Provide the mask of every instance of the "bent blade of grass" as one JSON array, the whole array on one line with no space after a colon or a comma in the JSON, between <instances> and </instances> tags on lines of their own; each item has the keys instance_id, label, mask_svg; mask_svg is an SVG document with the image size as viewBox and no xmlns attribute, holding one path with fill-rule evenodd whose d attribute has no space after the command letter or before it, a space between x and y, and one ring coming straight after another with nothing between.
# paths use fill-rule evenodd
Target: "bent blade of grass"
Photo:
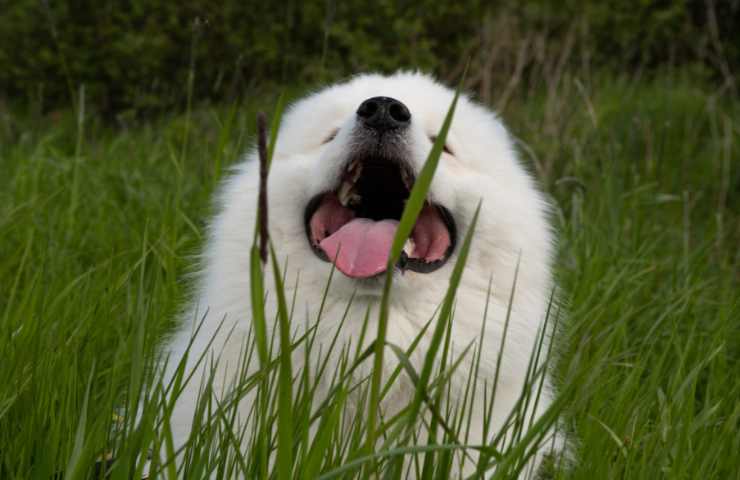
<instances>
[{"instance_id":1,"label":"bent blade of grass","mask_svg":"<svg viewBox=\"0 0 740 480\"><path fill-rule=\"evenodd\" d=\"M400 360L399 364L390 376L381 392L381 400L387 396L395 384L395 381L402 371L406 369L402 360ZM406 350L404 356L409 363L409 359L418 346L421 340L428 329L432 322L433 318L430 319L419 331L419 332ZM414 370L411 379L413 380L419 377ZM395 347L400 348L389 342L386 342L386 345L392 348ZM411 375L408 371L407 374Z\"/></svg>"},{"instance_id":2,"label":"bent blade of grass","mask_svg":"<svg viewBox=\"0 0 740 480\"><path fill-rule=\"evenodd\" d=\"M628 458L628 454L627 449L624 443L620 438L614 431L614 430L607 425L601 420L595 416L591 414L587 416L593 420L606 431L609 437L614 443L618 448L619 452L625 460Z\"/></svg>"},{"instance_id":3,"label":"bent blade of grass","mask_svg":"<svg viewBox=\"0 0 740 480\"><path fill-rule=\"evenodd\" d=\"M450 450L460 450L464 449L481 448L477 445L438 444L440 445L418 445L405 447L401 447L362 456L351 461L318 477L318 480L329 480L335 478L346 478L347 473L351 472L361 467L367 463L371 463L383 458L388 458L401 457L408 454L435 452Z\"/></svg>"},{"instance_id":4,"label":"bent blade of grass","mask_svg":"<svg viewBox=\"0 0 740 480\"><path fill-rule=\"evenodd\" d=\"M369 400L366 451L373 451L376 439L376 418L379 412L380 394L380 388L383 366L383 359L387 326L391 284L395 266L399 259L404 245L412 231L417 218L423 207L444 147L460 93L465 77L464 73L443 123L426 161L414 183L397 228L391 248L386 269L386 278L380 304L374 363L371 380Z\"/></svg>"},{"instance_id":5,"label":"bent blade of grass","mask_svg":"<svg viewBox=\"0 0 740 480\"><path fill-rule=\"evenodd\" d=\"M224 442L228 442L232 448L234 453L234 459L244 475L249 471L247 463L244 456L241 451L242 440L235 434L236 418L237 409L224 404L216 398L216 414L223 424L222 434L225 438ZM227 412L230 407L232 411L231 415L227 417ZM223 474L218 476L223 478Z\"/></svg>"},{"instance_id":6,"label":"bent blade of grass","mask_svg":"<svg viewBox=\"0 0 740 480\"><path fill-rule=\"evenodd\" d=\"M439 405L434 402L428 395L425 395L422 400L427 405L432 416L432 420L440 425L448 436L457 444L461 444L453 428L448 423L445 416L439 410ZM391 343L387 343L398 359L400 364L415 386L418 388L420 377L414 368L408 355L401 348L396 345ZM463 354L472 346L472 342L465 350ZM409 428L413 425L406 424Z\"/></svg>"}]
</instances>

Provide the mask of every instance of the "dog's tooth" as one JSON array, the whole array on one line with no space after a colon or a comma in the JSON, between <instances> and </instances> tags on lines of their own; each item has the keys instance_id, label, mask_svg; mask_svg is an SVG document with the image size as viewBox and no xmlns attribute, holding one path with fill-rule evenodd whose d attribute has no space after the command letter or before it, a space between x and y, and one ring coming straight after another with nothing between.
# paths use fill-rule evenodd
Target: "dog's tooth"
<instances>
[{"instance_id":1,"label":"dog's tooth","mask_svg":"<svg viewBox=\"0 0 740 480\"><path fill-rule=\"evenodd\" d=\"M358 194L354 192L351 192L349 198L349 204L353 206L359 205L361 203L362 197Z\"/></svg>"},{"instance_id":2,"label":"dog's tooth","mask_svg":"<svg viewBox=\"0 0 740 480\"><path fill-rule=\"evenodd\" d=\"M412 185L410 173L405 169L401 169L401 174L403 182L406 187L410 189Z\"/></svg>"},{"instance_id":3,"label":"dog's tooth","mask_svg":"<svg viewBox=\"0 0 740 480\"><path fill-rule=\"evenodd\" d=\"M414 242L411 238L407 239L407 240L404 245L403 252L405 252L407 256L411 257L415 249L415 244Z\"/></svg>"},{"instance_id":4,"label":"dog's tooth","mask_svg":"<svg viewBox=\"0 0 740 480\"><path fill-rule=\"evenodd\" d=\"M346 207L348 205L350 198L350 193L352 189L352 184L346 181L341 184L337 194L339 200L342 205Z\"/></svg>"},{"instance_id":5,"label":"dog's tooth","mask_svg":"<svg viewBox=\"0 0 740 480\"><path fill-rule=\"evenodd\" d=\"M356 183L359 178L362 172L362 166L358 161L357 164L352 173L351 179L352 183Z\"/></svg>"}]
</instances>

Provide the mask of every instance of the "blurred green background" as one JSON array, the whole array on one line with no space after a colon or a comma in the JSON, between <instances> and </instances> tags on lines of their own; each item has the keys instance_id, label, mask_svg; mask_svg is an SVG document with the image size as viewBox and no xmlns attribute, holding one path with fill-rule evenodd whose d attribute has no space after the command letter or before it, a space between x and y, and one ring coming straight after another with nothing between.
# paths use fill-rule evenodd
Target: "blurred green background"
<instances>
[{"instance_id":1,"label":"blurred green background","mask_svg":"<svg viewBox=\"0 0 740 480\"><path fill-rule=\"evenodd\" d=\"M255 93L255 89L284 83L311 85L363 71L391 71L402 67L423 69L454 82L468 59L472 60L469 84L485 101L516 78L521 81L544 81L566 68L580 70L582 75L595 68L646 73L662 67L691 68L696 75L722 83L730 80L740 60L740 0L601 0L468 1L448 2L434 0L402 1L317 0L276 2L187 0L179 2L160 0L104 0L98 1L0 0L0 96L9 101L31 102L46 111L71 106L77 90L84 83L89 104L107 115L140 114L184 104L189 91L194 100L230 100ZM181 88L191 79L193 89Z\"/></svg>"},{"instance_id":2,"label":"blurred green background","mask_svg":"<svg viewBox=\"0 0 740 480\"><path fill-rule=\"evenodd\" d=\"M149 441L129 415L128 430L111 432L111 421L137 392L153 386L147 364L181 308L218 184L253 143L256 111L272 112L281 91L289 101L309 88L359 72L420 68L455 86L469 60L465 90L499 112L516 139L520 156L550 198L559 239L556 272L569 312L558 342L557 376L576 390L562 413L575 440L575 465L547 477L561 479L738 479L740 442L740 119L740 0L644 0L489 2L315 0L277 2L184 0L80 1L0 0L0 479L92 478L100 454L114 451L113 479L129 479ZM347 459L339 456L322 467L327 472Z\"/></svg>"}]
</instances>

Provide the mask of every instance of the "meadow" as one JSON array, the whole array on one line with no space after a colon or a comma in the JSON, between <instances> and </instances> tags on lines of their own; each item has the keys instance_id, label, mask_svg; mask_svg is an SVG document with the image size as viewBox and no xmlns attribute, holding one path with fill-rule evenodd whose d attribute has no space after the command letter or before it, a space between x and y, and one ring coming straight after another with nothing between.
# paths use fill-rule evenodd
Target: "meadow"
<instances>
[{"instance_id":1,"label":"meadow","mask_svg":"<svg viewBox=\"0 0 740 480\"><path fill-rule=\"evenodd\" d=\"M521 93L502 106L501 115L518 139L521 156L553 201L553 221L559 237L557 271L566 312L560 316L551 362L563 395L558 410L573 441L573 462L553 462L544 474L547 478L712 479L740 478L740 140L740 100L681 71L642 77L605 75L584 80L565 76L556 88ZM234 105L200 106L145 122L112 125L102 121L80 101L72 109L43 115L33 111L0 110L0 478L94 478L96 461L112 451L111 478L135 478L146 461L140 453L167 447L167 394L153 373L156 350L177 320L217 185L254 141L256 111L272 112L279 92L270 92ZM294 457L286 475L299 477L309 471L328 479L367 475L370 463L394 478L398 455L416 453L410 446L382 449L351 469L345 467L367 456L361 441L362 424L346 438L337 432L338 406L318 420L305 411L311 398L294 406ZM210 470L229 478L237 473L285 479L285 468L235 454L226 414L215 406L216 418L189 453L189 478L201 478ZM449 431L442 430L424 478L447 478L454 469ZM282 444L276 427L262 425L271 433L259 454L271 458ZM321 421L328 433L313 442L306 433L312 421ZM452 408L442 412L441 423L459 424L461 416ZM522 451L504 450L500 462L512 466ZM160 465L152 466L166 478L175 477L174 464ZM276 368L264 387L272 392L280 386ZM270 415L280 416L278 405L261 405ZM141 426L131 412L145 411ZM293 389L306 393L299 376ZM347 393L340 388L336 407Z\"/></svg>"}]
</instances>

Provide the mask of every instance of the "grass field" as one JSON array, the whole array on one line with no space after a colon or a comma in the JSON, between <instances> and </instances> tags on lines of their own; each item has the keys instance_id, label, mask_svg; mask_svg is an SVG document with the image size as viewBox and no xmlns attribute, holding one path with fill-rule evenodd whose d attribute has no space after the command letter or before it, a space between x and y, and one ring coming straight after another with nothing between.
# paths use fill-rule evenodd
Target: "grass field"
<instances>
[{"instance_id":1,"label":"grass field","mask_svg":"<svg viewBox=\"0 0 740 480\"><path fill-rule=\"evenodd\" d=\"M676 73L649 79L607 78L585 82L566 79L557 91L535 93L511 101L502 115L520 140L522 155L556 203L554 222L560 235L558 273L569 312L557 343L556 371L569 395L561 413L575 439L575 465L550 472L555 478L702 479L740 479L740 161L740 101ZM124 411L150 382L152 353L173 322L186 291L188 268L200 245L214 187L253 139L255 111L272 109L275 97L237 107L201 108L139 126L112 128L81 111L47 116L0 114L0 478L50 478L61 472L68 478L90 477L95 459L112 445L118 447L114 478L128 478L145 443L141 434L130 431L132 414L122 422L122 431L111 433L114 413Z\"/></svg>"}]
</instances>

